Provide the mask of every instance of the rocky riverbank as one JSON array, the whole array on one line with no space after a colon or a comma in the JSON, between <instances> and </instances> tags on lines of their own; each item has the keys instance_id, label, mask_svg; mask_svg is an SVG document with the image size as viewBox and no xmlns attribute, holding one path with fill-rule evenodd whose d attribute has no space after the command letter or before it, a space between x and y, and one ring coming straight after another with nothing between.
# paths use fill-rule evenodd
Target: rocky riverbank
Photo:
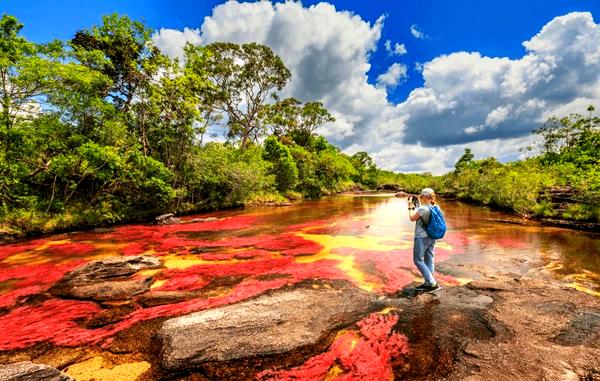
<instances>
[{"instance_id":1,"label":"rocky riverbank","mask_svg":"<svg viewBox=\"0 0 600 381\"><path fill-rule=\"evenodd\" d=\"M308 282L269 292L248 300L173 318L154 319L132 326L99 345L88 345L75 348L43 343L20 350L0 352L2 380L37 380L40 373L48 374L47 380L68 380L70 376L80 380L127 380L224 380L325 379L336 372L348 375L353 380L361 379L361 366L374 366L369 361L379 361L380 375L390 372L398 379L423 380L600 380L600 299L549 281L498 273L461 286L446 287L434 294L414 294L410 287L397 294L381 296L358 289L345 282ZM126 260L107 260L91 263L68 274L52 292L66 298L89 298L104 304L105 312L79 324L103 328L151 294L139 274L157 266L154 258L132 257ZM314 357L332 354L341 332L349 332L353 340L345 357L336 349L334 361L320 369ZM356 350L355 368L342 361ZM378 349L371 353L355 343L370 340L367 347ZM162 303L173 303L191 297L183 294ZM368 335L382 328L382 323L388 330L384 334ZM35 366L21 361L28 361L46 366ZM394 347L388 344L394 340L400 343ZM90 297L86 290L95 290ZM368 318L371 325L364 329Z\"/></svg>"}]
</instances>

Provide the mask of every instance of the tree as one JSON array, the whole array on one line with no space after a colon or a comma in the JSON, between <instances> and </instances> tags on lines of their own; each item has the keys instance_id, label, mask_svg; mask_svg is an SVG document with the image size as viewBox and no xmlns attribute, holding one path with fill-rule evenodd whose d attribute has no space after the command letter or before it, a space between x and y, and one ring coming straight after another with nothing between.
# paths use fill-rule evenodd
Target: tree
<instances>
[{"instance_id":1,"label":"tree","mask_svg":"<svg viewBox=\"0 0 600 381\"><path fill-rule=\"evenodd\" d=\"M351 156L350 160L357 172L357 175L353 177L355 181L368 186L373 187L377 185L377 169L375 164L370 156L366 152L362 151Z\"/></svg>"},{"instance_id":2,"label":"tree","mask_svg":"<svg viewBox=\"0 0 600 381\"><path fill-rule=\"evenodd\" d=\"M107 95L119 110L127 111L130 106L139 87L157 73L157 67L148 63L156 57L161 55L158 49L149 43L151 31L143 23L131 20L126 16L112 15L103 16L103 25L93 27L87 30L78 30L71 42L76 56L82 64L103 73L112 80L112 84L105 89Z\"/></svg>"},{"instance_id":3,"label":"tree","mask_svg":"<svg viewBox=\"0 0 600 381\"><path fill-rule=\"evenodd\" d=\"M589 164L596 165L600 164L600 150L597 149L600 145L600 118L586 118L579 114L572 114L568 116L561 118L552 117L540 128L533 132L542 137L542 146L543 160L549 163L566 162L574 163L578 166L584 166Z\"/></svg>"},{"instance_id":4,"label":"tree","mask_svg":"<svg viewBox=\"0 0 600 381\"><path fill-rule=\"evenodd\" d=\"M471 164L474 158L474 156L470 148L465 148L463 155L461 156L457 162L456 161L455 168L456 172L460 172Z\"/></svg>"},{"instance_id":5,"label":"tree","mask_svg":"<svg viewBox=\"0 0 600 381\"><path fill-rule=\"evenodd\" d=\"M320 127L327 123L334 122L335 118L326 110L320 102L310 102L303 104L295 98L288 98L264 107L261 119L265 125L269 127L274 135L279 136L287 135L297 144L307 148L311 145L315 131Z\"/></svg>"},{"instance_id":6,"label":"tree","mask_svg":"<svg viewBox=\"0 0 600 381\"><path fill-rule=\"evenodd\" d=\"M272 172L276 178L277 189L282 192L292 189L296 184L298 180L298 169L288 147L283 144L274 136L270 136L265 140L264 154L264 158L272 163Z\"/></svg>"},{"instance_id":7,"label":"tree","mask_svg":"<svg viewBox=\"0 0 600 381\"><path fill-rule=\"evenodd\" d=\"M46 101L48 97L57 91L69 90L76 84L79 77L78 72L82 69L79 65L66 61L62 43L55 41L45 45L31 43L18 34L23 26L15 17L4 14L0 20L0 101L1 105L0 118L0 140L4 145L6 155L10 152L11 130L19 120L31 120L43 112L40 103Z\"/></svg>"},{"instance_id":8,"label":"tree","mask_svg":"<svg viewBox=\"0 0 600 381\"><path fill-rule=\"evenodd\" d=\"M240 138L242 150L246 149L250 140L256 140L265 133L265 127L259 116L264 114L264 108L268 102L275 95L275 91L282 90L292 75L280 59L266 46L255 43L239 45L231 43L212 43L206 47L208 55L198 54L199 47L188 46L186 50L186 64L189 70L197 72L206 72L213 85L200 92L204 102L209 110L213 110L225 114L229 138Z\"/></svg>"}]
</instances>

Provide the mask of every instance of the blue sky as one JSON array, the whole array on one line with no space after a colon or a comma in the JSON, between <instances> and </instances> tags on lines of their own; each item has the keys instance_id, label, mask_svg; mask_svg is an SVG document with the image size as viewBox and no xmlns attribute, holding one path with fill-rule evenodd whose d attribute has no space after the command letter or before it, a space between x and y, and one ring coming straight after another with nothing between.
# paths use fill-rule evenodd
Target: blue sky
<instances>
[{"instance_id":1,"label":"blue sky","mask_svg":"<svg viewBox=\"0 0 600 381\"><path fill-rule=\"evenodd\" d=\"M393 62L399 62L409 65L409 78L389 95L390 100L398 102L406 98L410 91L424 82L415 68L414 64L426 62L437 56L458 51L478 51L485 55L519 57L524 51L521 42L531 37L546 23L555 17L574 11L590 11L594 14L600 14L600 2L593 0L521 0L485 1L463 0L431 0L387 1L340 0L331 2L339 10L349 10L374 23L382 14L387 16L379 49L372 56L369 78L372 82ZM2 12L17 16L25 25L23 35L37 42L41 42L56 38L67 39L77 30L100 22L102 15L115 12L127 15L134 19L143 20L153 29L170 28L199 27L205 16L210 15L213 7L224 2L216 0L165 0L126 1L120 0L27 0L0 0ZM409 53L402 57L389 57L382 44L388 39L393 42L403 41ZM416 25L431 38L425 40L414 39L410 32L411 25ZM302 2L306 7L320 2L312 0Z\"/></svg>"},{"instance_id":2,"label":"blue sky","mask_svg":"<svg viewBox=\"0 0 600 381\"><path fill-rule=\"evenodd\" d=\"M246 33L248 38L262 39L285 59L296 59L300 51L289 51L293 41L281 46L276 45L283 37L278 34L305 30L307 40L320 32L305 26L313 17L333 21L322 27L324 37L348 47L345 52L328 57L317 42L304 45L303 50L315 52L292 64L292 73L298 78L289 90L289 94L302 98L318 98L337 113L338 124L329 131L328 138L350 152L360 149L369 151L380 165L397 170L429 170L436 172L446 171L467 144L480 144L482 156L490 146L498 147L493 153L506 161L520 156L515 139L524 139L544 114L535 108L568 109L577 102L596 101L596 93L566 89L558 95L548 83L543 90L538 84L520 92L528 97L515 97L503 103L494 98L487 103L477 103L492 97L494 92L483 94L473 90L492 77L507 91L503 99L519 91L505 89L507 83L522 87L524 78L533 82L533 74L556 60L541 42L531 44L528 51L522 43L533 39L546 25L559 18L552 26L559 32L547 33L547 40L555 44L573 45L565 40L576 32L593 41L596 32L594 19L600 14L600 2L591 0L475 1L458 0L354 1L344 0L330 1L336 10L312 7L319 1L303 1L299 7L280 7L251 4L249 8L237 3L222 5L221 1L164 1L82 0L78 1L0 0L0 12L16 15L25 25L22 34L37 42L70 38L76 30L98 23L104 14L116 12L145 21L150 28L178 31L188 28L195 31L199 42L227 39L244 43L243 31L252 30L259 34ZM341 57L355 57L355 65L370 64L370 69L357 74L350 66L344 77L336 77L336 63ZM411 92L436 99L435 110L425 114L409 96ZM312 82L326 83L332 88L339 84L354 86L355 99L316 86ZM276 20L278 15L288 30L277 32L278 22L266 32L258 30L259 26L251 24ZM420 151L435 150L419 159L394 159L403 152L410 151L415 144L423 149L410 156L422 156ZM394 65L404 74L388 82L377 79ZM392 47L397 43L405 46L406 54L394 55L385 50L385 43L389 40ZM386 119L376 118L358 102L378 104L378 114L390 116ZM539 59L532 63L524 77L515 77L531 61L525 56L532 53ZM476 104L482 112L459 108L463 99L473 97L466 104ZM431 62L427 84L417 65ZM363 40L345 29L353 25L370 37ZM168 37L158 43L167 50L179 42ZM577 14L572 12L589 12L592 17L573 17L566 22L559 17ZM259 12L260 16L227 18L233 13ZM381 129L383 124L387 130L378 130L379 144L370 144L373 129ZM419 40L410 32L413 25L428 37ZM215 30L203 25L206 16L214 20ZM585 66L590 73L585 79L595 81L594 70ZM473 86L454 91L461 84L470 81ZM461 56L458 52L475 52L478 56ZM355 85L361 76L366 76L366 84ZM574 58L570 66L589 60ZM512 151L506 151L504 143L516 145ZM590 48L582 44L580 53L585 55ZM422 135L423 127L432 130L430 136ZM299 33L294 40L303 43L304 37ZM359 19L360 24L352 24L351 15ZM356 80L342 83L349 75ZM396 152L390 148L390 141L397 146ZM565 70L557 67L556 77ZM528 111L518 105L529 105ZM577 27L586 24L587 30ZM360 40L357 46L351 39Z\"/></svg>"}]
</instances>

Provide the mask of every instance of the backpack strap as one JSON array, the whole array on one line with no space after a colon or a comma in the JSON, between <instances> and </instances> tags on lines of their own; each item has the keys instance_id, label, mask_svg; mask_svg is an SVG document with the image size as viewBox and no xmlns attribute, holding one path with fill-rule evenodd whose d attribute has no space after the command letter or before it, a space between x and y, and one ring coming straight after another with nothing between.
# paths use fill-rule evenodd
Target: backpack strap
<instances>
[{"instance_id":1,"label":"backpack strap","mask_svg":"<svg viewBox=\"0 0 600 381\"><path fill-rule=\"evenodd\" d=\"M428 208L430 212L430 220L428 221L431 221L431 218L432 208L430 204L425 204L427 205L423 205ZM426 223L422 217L421 215L420 218L424 227L426 228L428 224L429 223Z\"/></svg>"}]
</instances>

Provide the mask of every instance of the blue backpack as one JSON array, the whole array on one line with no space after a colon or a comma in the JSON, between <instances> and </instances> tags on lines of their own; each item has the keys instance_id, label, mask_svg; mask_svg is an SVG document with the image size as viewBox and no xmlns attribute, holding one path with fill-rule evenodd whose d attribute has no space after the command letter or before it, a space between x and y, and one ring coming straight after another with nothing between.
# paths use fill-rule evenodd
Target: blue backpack
<instances>
[{"instance_id":1,"label":"blue backpack","mask_svg":"<svg viewBox=\"0 0 600 381\"><path fill-rule=\"evenodd\" d=\"M435 206L427 208L430 210L430 216L429 223L425 224L425 229L429 237L435 239L439 239L443 238L447 229L445 220L441 210L436 204Z\"/></svg>"}]
</instances>

